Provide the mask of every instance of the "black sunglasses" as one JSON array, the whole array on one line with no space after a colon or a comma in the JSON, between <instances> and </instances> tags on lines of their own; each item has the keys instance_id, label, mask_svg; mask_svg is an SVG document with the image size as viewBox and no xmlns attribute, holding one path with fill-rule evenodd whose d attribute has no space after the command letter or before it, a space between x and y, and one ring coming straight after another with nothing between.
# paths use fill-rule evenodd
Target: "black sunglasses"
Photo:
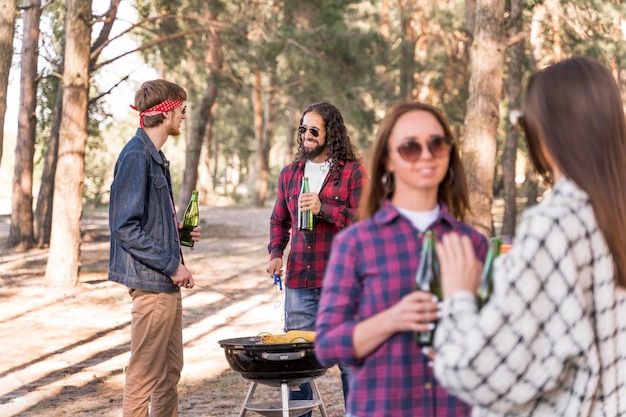
<instances>
[{"instance_id":1,"label":"black sunglasses","mask_svg":"<svg viewBox=\"0 0 626 417\"><path fill-rule=\"evenodd\" d=\"M452 144L452 139L446 136L435 135L427 142L426 146L431 154L436 158L442 158L449 154ZM416 162L421 156L423 148L422 144L416 141L409 141L402 144L396 149L399 155L407 162Z\"/></svg>"},{"instance_id":2,"label":"black sunglasses","mask_svg":"<svg viewBox=\"0 0 626 417\"><path fill-rule=\"evenodd\" d=\"M298 128L298 131L300 135L304 135L308 129L313 136L313 137L317 138L319 135L319 129L314 127L306 128L308 127L304 125L300 125Z\"/></svg>"},{"instance_id":3,"label":"black sunglasses","mask_svg":"<svg viewBox=\"0 0 626 417\"><path fill-rule=\"evenodd\" d=\"M188 106L184 105L181 111L183 115L186 114L186 109L187 107Z\"/></svg>"}]
</instances>

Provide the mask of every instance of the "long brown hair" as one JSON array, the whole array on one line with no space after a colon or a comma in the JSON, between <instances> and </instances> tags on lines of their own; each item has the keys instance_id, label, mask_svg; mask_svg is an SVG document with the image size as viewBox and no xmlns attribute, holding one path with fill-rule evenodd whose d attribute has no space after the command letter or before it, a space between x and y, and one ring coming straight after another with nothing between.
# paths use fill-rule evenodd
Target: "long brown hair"
<instances>
[{"instance_id":1,"label":"long brown hair","mask_svg":"<svg viewBox=\"0 0 626 417\"><path fill-rule=\"evenodd\" d=\"M365 191L360 210L360 219L369 218L378 211L386 199L392 198L394 190L390 184L393 180L393 175L387 171L386 166L389 156L389 140L393 129L398 119L406 113L414 111L424 111L433 115L441 125L446 135L452 139L452 146L448 171L438 188L438 200L447 205L450 212L456 219L463 220L470 211L469 196L465 173L460 156L458 140L453 133L447 120L441 112L429 104L418 102L404 102L396 105L385 115L379 127L373 148L372 157L370 167L371 172L369 184Z\"/></svg>"},{"instance_id":2,"label":"long brown hair","mask_svg":"<svg viewBox=\"0 0 626 417\"><path fill-rule=\"evenodd\" d=\"M588 194L599 227L607 243L615 264L617 286L626 287L626 122L619 88L609 69L597 60L585 57L574 57L553 65L531 76L527 88L525 107L525 118L527 139L533 163L541 174L549 175L545 157L541 150L540 137L560 170Z\"/></svg>"}]
</instances>

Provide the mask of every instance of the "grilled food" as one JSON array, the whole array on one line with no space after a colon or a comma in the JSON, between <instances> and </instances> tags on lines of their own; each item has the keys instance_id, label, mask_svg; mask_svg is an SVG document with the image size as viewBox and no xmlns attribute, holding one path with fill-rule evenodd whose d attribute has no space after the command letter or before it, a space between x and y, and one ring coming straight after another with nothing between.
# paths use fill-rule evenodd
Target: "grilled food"
<instances>
[{"instance_id":1,"label":"grilled food","mask_svg":"<svg viewBox=\"0 0 626 417\"><path fill-rule=\"evenodd\" d=\"M277 344L294 343L298 343L315 342L315 331L294 330L290 330L285 334L280 334L276 335L272 334L265 334L260 336L261 343L266 344Z\"/></svg>"}]
</instances>

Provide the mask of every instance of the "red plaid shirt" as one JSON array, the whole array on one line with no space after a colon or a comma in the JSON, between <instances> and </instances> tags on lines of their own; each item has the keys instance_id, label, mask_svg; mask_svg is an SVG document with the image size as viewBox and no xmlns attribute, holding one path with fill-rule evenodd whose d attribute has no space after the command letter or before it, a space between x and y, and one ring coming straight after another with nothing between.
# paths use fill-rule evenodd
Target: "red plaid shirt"
<instances>
[{"instance_id":1,"label":"red plaid shirt","mask_svg":"<svg viewBox=\"0 0 626 417\"><path fill-rule=\"evenodd\" d=\"M322 210L315 219L313 232L299 231L297 227L297 207L304 171L305 161L299 161L289 165L282 170L277 180L277 196L270 222L270 241L268 248L270 259L282 257L291 235L291 244L286 269L285 285L290 288L321 288L333 238L338 231L351 224L356 215L363 187L367 179L364 166L357 162L338 161L340 168L336 174L332 168L324 181L319 194Z\"/></svg>"}]
</instances>

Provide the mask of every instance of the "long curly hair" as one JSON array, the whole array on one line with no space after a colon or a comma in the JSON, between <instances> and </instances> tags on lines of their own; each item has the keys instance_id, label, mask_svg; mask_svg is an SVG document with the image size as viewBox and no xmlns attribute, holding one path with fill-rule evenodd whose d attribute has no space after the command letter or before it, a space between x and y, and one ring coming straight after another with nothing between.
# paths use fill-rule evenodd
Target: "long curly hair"
<instances>
[{"instance_id":1,"label":"long curly hair","mask_svg":"<svg viewBox=\"0 0 626 417\"><path fill-rule=\"evenodd\" d=\"M325 124L326 136L326 144L328 151L328 159L333 162L329 173L334 176L335 180L338 180L338 175L335 175L341 166L335 161L341 161L360 162L360 158L355 148L350 139L342 116L339 110L332 104L325 102L319 102L310 105L302 114L299 124L303 124L304 117L307 113L312 112L321 116ZM297 134L297 138L298 148L295 157L295 164L303 159L303 135Z\"/></svg>"}]
</instances>

